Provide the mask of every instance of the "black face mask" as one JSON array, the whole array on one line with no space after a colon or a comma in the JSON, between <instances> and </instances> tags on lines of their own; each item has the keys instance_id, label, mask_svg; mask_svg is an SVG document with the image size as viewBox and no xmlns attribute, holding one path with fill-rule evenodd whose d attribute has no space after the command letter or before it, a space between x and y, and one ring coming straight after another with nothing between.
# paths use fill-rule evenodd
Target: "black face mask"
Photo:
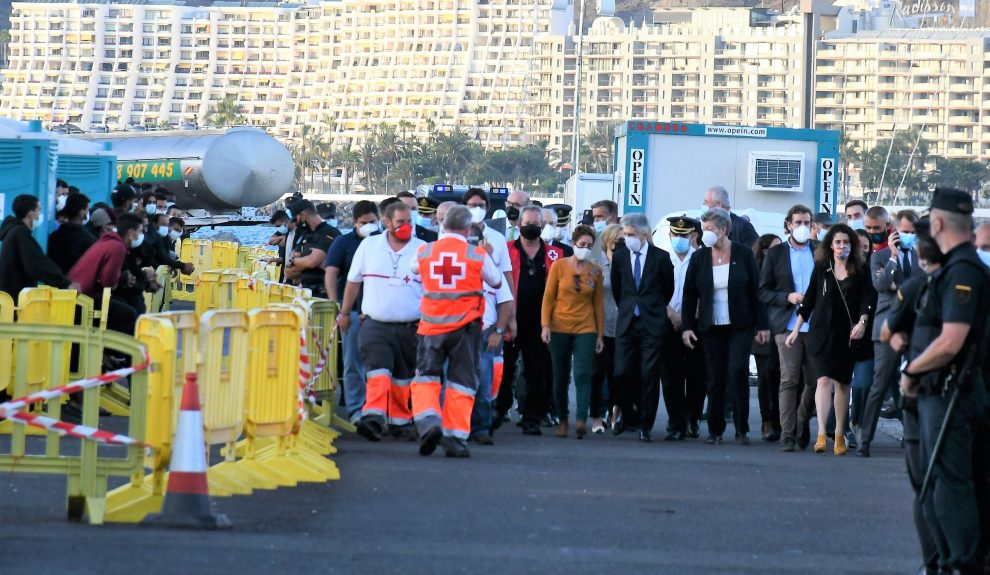
<instances>
[{"instance_id":1,"label":"black face mask","mask_svg":"<svg viewBox=\"0 0 990 575\"><path fill-rule=\"evenodd\" d=\"M509 206L506 211L507 219L511 221L515 221L519 219L520 212L518 208L514 206Z\"/></svg>"},{"instance_id":2,"label":"black face mask","mask_svg":"<svg viewBox=\"0 0 990 575\"><path fill-rule=\"evenodd\" d=\"M615 244L615 248L613 249L625 248L625 238L620 236L616 241Z\"/></svg>"},{"instance_id":3,"label":"black face mask","mask_svg":"<svg viewBox=\"0 0 990 575\"><path fill-rule=\"evenodd\" d=\"M522 237L528 240L534 240L539 238L542 230L540 226L533 224L525 225L520 227L520 233Z\"/></svg>"},{"instance_id":4,"label":"black face mask","mask_svg":"<svg viewBox=\"0 0 990 575\"><path fill-rule=\"evenodd\" d=\"M887 236L886 234L882 233L869 233L872 244L881 244Z\"/></svg>"}]
</instances>

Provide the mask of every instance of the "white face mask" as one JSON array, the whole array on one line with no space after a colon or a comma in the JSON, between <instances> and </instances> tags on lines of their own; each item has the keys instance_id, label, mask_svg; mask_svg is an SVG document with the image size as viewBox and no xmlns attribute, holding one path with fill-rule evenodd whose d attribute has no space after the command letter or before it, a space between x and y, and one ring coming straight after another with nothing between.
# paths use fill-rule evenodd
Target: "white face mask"
<instances>
[{"instance_id":1,"label":"white face mask","mask_svg":"<svg viewBox=\"0 0 990 575\"><path fill-rule=\"evenodd\" d=\"M848 223L849 227L854 230L865 230L865 223L864 219L860 218L861 219L849 220Z\"/></svg>"},{"instance_id":2,"label":"white face mask","mask_svg":"<svg viewBox=\"0 0 990 575\"><path fill-rule=\"evenodd\" d=\"M165 237L169 235L169 230L168 226L160 226L158 229L158 233L161 237Z\"/></svg>"},{"instance_id":3,"label":"white face mask","mask_svg":"<svg viewBox=\"0 0 990 575\"><path fill-rule=\"evenodd\" d=\"M810 228L803 224L796 227L791 230L791 238L799 244L804 244L809 240L810 236Z\"/></svg>"},{"instance_id":4,"label":"white face mask","mask_svg":"<svg viewBox=\"0 0 990 575\"><path fill-rule=\"evenodd\" d=\"M480 223L484 221L486 214L486 209L483 207L477 206L469 208L470 214L471 212L472 223Z\"/></svg>"},{"instance_id":5,"label":"white face mask","mask_svg":"<svg viewBox=\"0 0 990 575\"><path fill-rule=\"evenodd\" d=\"M707 247L711 248L717 243L718 239L718 235L714 232L709 230L704 230L702 237L702 243Z\"/></svg>"},{"instance_id":6,"label":"white face mask","mask_svg":"<svg viewBox=\"0 0 990 575\"><path fill-rule=\"evenodd\" d=\"M554 240L557 232L555 227L551 225L547 225L542 228L541 234L541 239L545 242L550 242Z\"/></svg>"},{"instance_id":7,"label":"white face mask","mask_svg":"<svg viewBox=\"0 0 990 575\"><path fill-rule=\"evenodd\" d=\"M56 207L57 211L61 211L65 207L67 200L67 196L59 195L56 200Z\"/></svg>"},{"instance_id":8,"label":"white face mask","mask_svg":"<svg viewBox=\"0 0 990 575\"><path fill-rule=\"evenodd\" d=\"M575 258L580 261L583 261L587 259L591 251L591 248L575 247L573 249Z\"/></svg>"},{"instance_id":9,"label":"white face mask","mask_svg":"<svg viewBox=\"0 0 990 575\"><path fill-rule=\"evenodd\" d=\"M38 227L42 225L45 221L44 214L43 212L39 212L39 214L34 220L34 227Z\"/></svg>"},{"instance_id":10,"label":"white face mask","mask_svg":"<svg viewBox=\"0 0 990 575\"><path fill-rule=\"evenodd\" d=\"M376 232L380 231L380 227L378 223L374 222L365 224L355 229L355 231L359 237L367 237L371 235Z\"/></svg>"},{"instance_id":11,"label":"white face mask","mask_svg":"<svg viewBox=\"0 0 990 575\"><path fill-rule=\"evenodd\" d=\"M131 243L131 248L136 248L140 247L143 243L145 237L144 233L140 233Z\"/></svg>"},{"instance_id":12,"label":"white face mask","mask_svg":"<svg viewBox=\"0 0 990 575\"><path fill-rule=\"evenodd\" d=\"M90 215L88 211L87 211L82 221L82 225L87 225L90 219Z\"/></svg>"},{"instance_id":13,"label":"white face mask","mask_svg":"<svg viewBox=\"0 0 990 575\"><path fill-rule=\"evenodd\" d=\"M639 237L635 236L625 236L625 242L626 248L633 253L639 252L643 246L642 241Z\"/></svg>"},{"instance_id":14,"label":"white face mask","mask_svg":"<svg viewBox=\"0 0 990 575\"><path fill-rule=\"evenodd\" d=\"M176 241L180 239L181 235L180 231L172 230L168 232L168 236L172 241Z\"/></svg>"}]
</instances>

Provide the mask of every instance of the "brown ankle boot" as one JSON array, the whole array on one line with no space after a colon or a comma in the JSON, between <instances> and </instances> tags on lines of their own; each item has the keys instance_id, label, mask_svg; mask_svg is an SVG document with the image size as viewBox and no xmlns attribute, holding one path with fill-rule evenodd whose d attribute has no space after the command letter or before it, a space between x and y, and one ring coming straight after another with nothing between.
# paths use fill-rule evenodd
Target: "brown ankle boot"
<instances>
[{"instance_id":1,"label":"brown ankle boot","mask_svg":"<svg viewBox=\"0 0 990 575\"><path fill-rule=\"evenodd\" d=\"M555 436L561 438L567 437L568 425L567 421L561 421L557 426L555 430Z\"/></svg>"},{"instance_id":2,"label":"brown ankle boot","mask_svg":"<svg viewBox=\"0 0 990 575\"><path fill-rule=\"evenodd\" d=\"M586 426L586 422L583 420L577 420L575 426L575 431L577 439L582 439L586 435L587 431Z\"/></svg>"}]
</instances>

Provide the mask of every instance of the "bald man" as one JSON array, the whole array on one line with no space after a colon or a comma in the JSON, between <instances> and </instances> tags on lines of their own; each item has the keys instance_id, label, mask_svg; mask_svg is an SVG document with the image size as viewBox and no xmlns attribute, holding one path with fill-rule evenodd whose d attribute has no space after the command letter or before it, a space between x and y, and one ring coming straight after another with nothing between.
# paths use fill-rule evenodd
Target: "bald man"
<instances>
[{"instance_id":1,"label":"bald man","mask_svg":"<svg viewBox=\"0 0 990 575\"><path fill-rule=\"evenodd\" d=\"M506 240L513 241L519 238L518 222L521 209L531 203L530 195L526 192L522 191L513 191L507 197L506 202L507 224L505 232Z\"/></svg>"}]
</instances>

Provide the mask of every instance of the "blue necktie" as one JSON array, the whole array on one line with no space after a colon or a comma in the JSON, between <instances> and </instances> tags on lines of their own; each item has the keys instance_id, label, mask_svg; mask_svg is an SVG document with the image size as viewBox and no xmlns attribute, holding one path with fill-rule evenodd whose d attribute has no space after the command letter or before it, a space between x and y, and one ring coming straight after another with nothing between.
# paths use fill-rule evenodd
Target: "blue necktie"
<instances>
[{"instance_id":1,"label":"blue necktie","mask_svg":"<svg viewBox=\"0 0 990 575\"><path fill-rule=\"evenodd\" d=\"M639 289L641 280L641 273L640 252L635 252L634 273L634 279L637 290ZM640 314L638 304L634 307L634 314L637 318Z\"/></svg>"}]
</instances>

